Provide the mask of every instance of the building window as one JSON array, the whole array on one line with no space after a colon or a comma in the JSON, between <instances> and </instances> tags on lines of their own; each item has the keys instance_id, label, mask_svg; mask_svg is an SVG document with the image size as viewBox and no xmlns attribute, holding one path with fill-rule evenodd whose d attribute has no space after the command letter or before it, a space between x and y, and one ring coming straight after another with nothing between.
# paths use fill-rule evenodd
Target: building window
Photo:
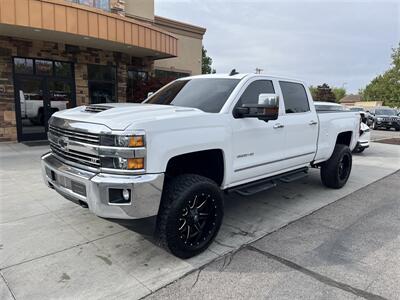
<instances>
[{"instance_id":1,"label":"building window","mask_svg":"<svg viewBox=\"0 0 400 300\"><path fill-rule=\"evenodd\" d=\"M33 59L23 58L14 58L14 67L15 73L20 74L33 74Z\"/></svg>"},{"instance_id":2,"label":"building window","mask_svg":"<svg viewBox=\"0 0 400 300\"><path fill-rule=\"evenodd\" d=\"M128 70L128 74L127 91L127 101L130 102L140 102L147 98L147 93L148 74L146 71L136 70Z\"/></svg>"},{"instance_id":3,"label":"building window","mask_svg":"<svg viewBox=\"0 0 400 300\"><path fill-rule=\"evenodd\" d=\"M14 63L14 68L15 74L36 75L43 76L47 76L51 77L51 76L63 78L69 78L73 77L73 67L72 63L66 62L55 61L39 59L23 58L17 57L13 59Z\"/></svg>"},{"instance_id":4,"label":"building window","mask_svg":"<svg viewBox=\"0 0 400 300\"><path fill-rule=\"evenodd\" d=\"M35 62L35 70L37 75L43 75L52 76L53 74L53 62L48 60L40 60L36 59Z\"/></svg>"},{"instance_id":5,"label":"building window","mask_svg":"<svg viewBox=\"0 0 400 300\"><path fill-rule=\"evenodd\" d=\"M67 0L67 1L75 3L89 6L101 9L106 11L110 11L110 0Z\"/></svg>"},{"instance_id":6,"label":"building window","mask_svg":"<svg viewBox=\"0 0 400 300\"><path fill-rule=\"evenodd\" d=\"M190 73L180 72L171 71L161 70L156 69L155 72L155 76L156 78L165 79L170 79L171 81L179 78L186 77L190 76L191 74Z\"/></svg>"},{"instance_id":7,"label":"building window","mask_svg":"<svg viewBox=\"0 0 400 300\"><path fill-rule=\"evenodd\" d=\"M89 93L90 103L94 104L103 103L109 103L116 102L116 67L107 65L108 66L100 65L88 65L88 79Z\"/></svg>"}]
</instances>

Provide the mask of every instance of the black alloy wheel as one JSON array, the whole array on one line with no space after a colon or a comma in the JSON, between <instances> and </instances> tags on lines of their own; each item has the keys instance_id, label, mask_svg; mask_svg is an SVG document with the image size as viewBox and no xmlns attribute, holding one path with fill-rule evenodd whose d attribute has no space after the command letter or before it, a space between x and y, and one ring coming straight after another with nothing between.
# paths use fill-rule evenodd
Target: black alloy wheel
<instances>
[{"instance_id":1,"label":"black alloy wheel","mask_svg":"<svg viewBox=\"0 0 400 300\"><path fill-rule=\"evenodd\" d=\"M341 144L337 144L334 149L333 153L329 160L321 164L321 177L322 183L326 186L331 188L338 189L345 185L350 175L352 167L352 155L350 150L348 146Z\"/></svg>"},{"instance_id":2,"label":"black alloy wheel","mask_svg":"<svg viewBox=\"0 0 400 300\"><path fill-rule=\"evenodd\" d=\"M344 180L349 176L350 166L351 166L350 161L351 159L347 153L346 154L342 156L338 166L338 175L340 180Z\"/></svg>"},{"instance_id":3,"label":"black alloy wheel","mask_svg":"<svg viewBox=\"0 0 400 300\"><path fill-rule=\"evenodd\" d=\"M218 210L214 198L208 193L198 192L193 195L193 199L189 200L181 211L181 215L177 223L180 240L188 247L201 247L206 244L215 232L218 216Z\"/></svg>"},{"instance_id":4,"label":"black alloy wheel","mask_svg":"<svg viewBox=\"0 0 400 300\"><path fill-rule=\"evenodd\" d=\"M222 222L223 216L223 199L221 191L215 182L203 176L192 174L184 174L168 180L165 184L160 209L158 216L157 226L160 244L176 256L182 258L190 258L202 252L211 244L218 232Z\"/></svg>"}]
</instances>

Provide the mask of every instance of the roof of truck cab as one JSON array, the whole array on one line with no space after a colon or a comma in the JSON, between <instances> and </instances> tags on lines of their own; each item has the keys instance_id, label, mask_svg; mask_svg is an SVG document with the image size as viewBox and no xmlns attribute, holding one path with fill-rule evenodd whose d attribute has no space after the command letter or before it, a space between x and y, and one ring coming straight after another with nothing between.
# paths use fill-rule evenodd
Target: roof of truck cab
<instances>
[{"instance_id":1,"label":"roof of truck cab","mask_svg":"<svg viewBox=\"0 0 400 300\"><path fill-rule=\"evenodd\" d=\"M266 77L281 80L299 82L304 82L301 80L293 78L281 77L268 74L243 73L239 73L234 75L229 75L229 73L217 73L215 74L209 74L197 75L186 77L184 77L177 80L199 79L204 78L226 79L238 79L240 80L246 77L247 78L257 78L257 77L261 78Z\"/></svg>"}]
</instances>

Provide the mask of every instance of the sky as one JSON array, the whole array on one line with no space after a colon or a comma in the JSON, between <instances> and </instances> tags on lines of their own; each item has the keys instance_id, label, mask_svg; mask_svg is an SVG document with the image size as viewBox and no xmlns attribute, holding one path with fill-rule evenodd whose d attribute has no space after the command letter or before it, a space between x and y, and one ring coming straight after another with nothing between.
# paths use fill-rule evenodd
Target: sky
<instances>
[{"instance_id":1,"label":"sky","mask_svg":"<svg viewBox=\"0 0 400 300\"><path fill-rule=\"evenodd\" d=\"M391 60L391 48L398 46L400 41L400 0L372 1L350 1L284 0L278 1L260 0L155 0L155 11L158 15L207 28L203 43L213 61L213 67L219 73L227 73L234 68L241 73L255 72L255 68L262 68L264 74L302 79L312 86L327 83L331 86L345 87L349 93L357 93L359 89L364 87L377 75L382 73L389 68Z\"/></svg>"}]
</instances>

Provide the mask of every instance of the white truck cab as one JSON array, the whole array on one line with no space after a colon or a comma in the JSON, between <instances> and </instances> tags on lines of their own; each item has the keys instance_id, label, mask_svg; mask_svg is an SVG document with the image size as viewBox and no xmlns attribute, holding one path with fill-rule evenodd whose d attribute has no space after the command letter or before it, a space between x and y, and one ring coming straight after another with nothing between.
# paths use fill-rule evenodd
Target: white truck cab
<instances>
[{"instance_id":1,"label":"white truck cab","mask_svg":"<svg viewBox=\"0 0 400 300\"><path fill-rule=\"evenodd\" d=\"M236 192L244 196L269 189L279 183L288 182L306 176L309 167L321 168L321 180L327 187L340 188L346 183L351 171L352 159L351 153L357 142L359 131L359 113L347 111L330 113L317 113L309 90L302 81L257 74L233 74L220 74L196 76L179 79L167 85L152 95L141 104L111 104L83 106L55 113L49 121L49 138L51 151L42 157L43 176L46 183L68 199L86 206L99 217L115 219L136 219L157 216L157 234L162 245L178 257L187 258L204 251L215 237L222 222L224 192Z\"/></svg>"}]
</instances>

